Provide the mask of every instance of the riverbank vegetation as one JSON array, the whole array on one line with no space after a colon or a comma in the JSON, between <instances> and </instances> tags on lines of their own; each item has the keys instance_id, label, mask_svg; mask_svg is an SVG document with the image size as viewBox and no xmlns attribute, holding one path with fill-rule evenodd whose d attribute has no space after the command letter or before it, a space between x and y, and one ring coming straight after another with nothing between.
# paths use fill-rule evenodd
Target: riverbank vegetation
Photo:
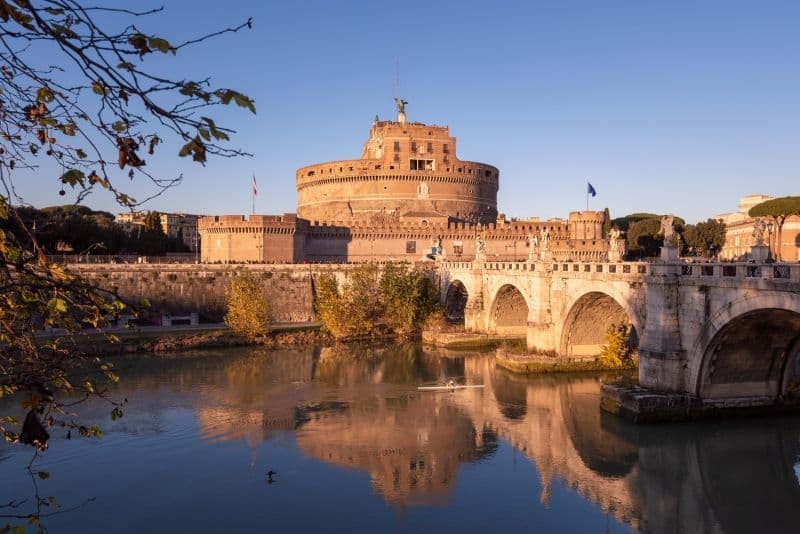
<instances>
[{"instance_id":1,"label":"riverbank vegetation","mask_svg":"<svg viewBox=\"0 0 800 534\"><path fill-rule=\"evenodd\" d=\"M227 312L224 319L226 324L237 334L251 341L269 335L271 321L269 303L264 297L264 288L262 282L253 274L246 270L240 270L232 280L227 295Z\"/></svg>"},{"instance_id":2,"label":"riverbank vegetation","mask_svg":"<svg viewBox=\"0 0 800 534\"><path fill-rule=\"evenodd\" d=\"M606 341L597 360L601 364L610 369L617 369L635 367L638 363L635 359L635 355L631 345L631 326L624 324L611 324L606 333Z\"/></svg>"},{"instance_id":3,"label":"riverbank vegetation","mask_svg":"<svg viewBox=\"0 0 800 534\"><path fill-rule=\"evenodd\" d=\"M324 329L338 340L354 339L386 334L406 336L417 334L428 319L439 307L438 287L424 272L411 268L406 264L389 262L381 269L374 263L363 264L354 269L343 283L339 283L334 274L324 273L316 280L315 309Z\"/></svg>"}]
</instances>

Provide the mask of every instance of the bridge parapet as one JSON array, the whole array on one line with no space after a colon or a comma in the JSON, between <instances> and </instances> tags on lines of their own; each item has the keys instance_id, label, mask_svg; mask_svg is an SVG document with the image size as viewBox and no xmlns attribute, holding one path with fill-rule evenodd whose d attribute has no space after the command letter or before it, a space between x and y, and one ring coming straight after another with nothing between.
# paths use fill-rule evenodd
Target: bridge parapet
<instances>
[{"instance_id":1,"label":"bridge parapet","mask_svg":"<svg viewBox=\"0 0 800 534\"><path fill-rule=\"evenodd\" d=\"M599 275L623 275L638 278L651 274L651 263L645 262L513 262L494 261L474 262L451 262L445 261L440 264L442 269L448 271L471 271L476 270L514 272L524 273L533 272L551 272L555 275L567 275L571 278L595 278Z\"/></svg>"},{"instance_id":2,"label":"bridge parapet","mask_svg":"<svg viewBox=\"0 0 800 534\"><path fill-rule=\"evenodd\" d=\"M760 279L790 282L800 282L800 264L770 263L709 263L707 264L682 264L680 273L682 277L686 277L702 279L709 279L754 280Z\"/></svg>"}]
</instances>

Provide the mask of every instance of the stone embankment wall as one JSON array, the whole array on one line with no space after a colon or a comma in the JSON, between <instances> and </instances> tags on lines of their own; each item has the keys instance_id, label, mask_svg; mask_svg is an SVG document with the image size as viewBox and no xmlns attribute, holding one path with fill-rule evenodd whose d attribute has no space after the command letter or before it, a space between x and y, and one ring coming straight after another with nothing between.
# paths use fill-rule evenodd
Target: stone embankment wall
<instances>
[{"instance_id":1,"label":"stone embankment wall","mask_svg":"<svg viewBox=\"0 0 800 534\"><path fill-rule=\"evenodd\" d=\"M313 277L326 270L342 274L351 267L335 265L248 265L122 264L107 264L85 265L73 264L68 267L70 271L82 274L107 289L117 289L121 297L133 303L146 299L151 303L150 312L152 316L167 314L181 316L198 311L202 322L222 322L226 309L226 293L232 280L240 270L246 269L264 281L265 302L269 303L274 322L302 322L316 320L313 308Z\"/></svg>"}]
</instances>

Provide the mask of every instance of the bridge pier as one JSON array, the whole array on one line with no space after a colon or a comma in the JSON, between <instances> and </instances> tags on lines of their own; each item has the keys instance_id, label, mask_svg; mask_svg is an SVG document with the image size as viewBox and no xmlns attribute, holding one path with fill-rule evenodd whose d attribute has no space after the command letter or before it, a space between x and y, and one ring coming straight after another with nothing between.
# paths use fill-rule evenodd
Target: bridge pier
<instances>
[{"instance_id":1,"label":"bridge pier","mask_svg":"<svg viewBox=\"0 0 800 534\"><path fill-rule=\"evenodd\" d=\"M644 331L641 335L639 349L639 382L642 387L665 392L681 392L686 390L686 352L682 345L682 335L680 325L680 308L679 279L681 266L677 263L654 263L646 289L646 321Z\"/></svg>"},{"instance_id":2,"label":"bridge pier","mask_svg":"<svg viewBox=\"0 0 800 534\"><path fill-rule=\"evenodd\" d=\"M466 331L471 332L478 332L482 333L486 331L486 314L480 299L476 299L477 302L469 302L465 308L464 313L464 326Z\"/></svg>"},{"instance_id":3,"label":"bridge pier","mask_svg":"<svg viewBox=\"0 0 800 534\"><path fill-rule=\"evenodd\" d=\"M527 322L526 337L527 351L537 354L552 355L557 355L558 349L558 345L555 339L555 328L553 323L540 322L534 321Z\"/></svg>"}]
</instances>

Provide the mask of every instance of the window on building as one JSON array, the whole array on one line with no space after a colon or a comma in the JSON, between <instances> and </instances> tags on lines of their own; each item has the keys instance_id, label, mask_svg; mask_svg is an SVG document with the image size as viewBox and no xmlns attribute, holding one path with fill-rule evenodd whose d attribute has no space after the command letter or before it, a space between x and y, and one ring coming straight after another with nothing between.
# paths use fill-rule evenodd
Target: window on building
<instances>
[{"instance_id":1,"label":"window on building","mask_svg":"<svg viewBox=\"0 0 800 534\"><path fill-rule=\"evenodd\" d=\"M463 242L461 241L455 241L453 244L453 254L457 256L463 255Z\"/></svg>"},{"instance_id":2,"label":"window on building","mask_svg":"<svg viewBox=\"0 0 800 534\"><path fill-rule=\"evenodd\" d=\"M394 152L399 152L400 150L400 142L395 140L393 146Z\"/></svg>"},{"instance_id":3,"label":"window on building","mask_svg":"<svg viewBox=\"0 0 800 534\"><path fill-rule=\"evenodd\" d=\"M434 170L434 160L410 159L410 170Z\"/></svg>"},{"instance_id":4,"label":"window on building","mask_svg":"<svg viewBox=\"0 0 800 534\"><path fill-rule=\"evenodd\" d=\"M416 142L412 141L411 144L411 151L412 153L416 153L417 151L417 146Z\"/></svg>"},{"instance_id":5,"label":"window on building","mask_svg":"<svg viewBox=\"0 0 800 534\"><path fill-rule=\"evenodd\" d=\"M416 241L407 241L406 244L406 253L408 254L412 254L416 253Z\"/></svg>"},{"instance_id":6,"label":"window on building","mask_svg":"<svg viewBox=\"0 0 800 534\"><path fill-rule=\"evenodd\" d=\"M449 144L445 144L444 143L442 152L445 154L449 154Z\"/></svg>"},{"instance_id":7,"label":"window on building","mask_svg":"<svg viewBox=\"0 0 800 534\"><path fill-rule=\"evenodd\" d=\"M433 151L433 144L432 142L428 142L427 145L427 149L428 153L432 153Z\"/></svg>"}]
</instances>

